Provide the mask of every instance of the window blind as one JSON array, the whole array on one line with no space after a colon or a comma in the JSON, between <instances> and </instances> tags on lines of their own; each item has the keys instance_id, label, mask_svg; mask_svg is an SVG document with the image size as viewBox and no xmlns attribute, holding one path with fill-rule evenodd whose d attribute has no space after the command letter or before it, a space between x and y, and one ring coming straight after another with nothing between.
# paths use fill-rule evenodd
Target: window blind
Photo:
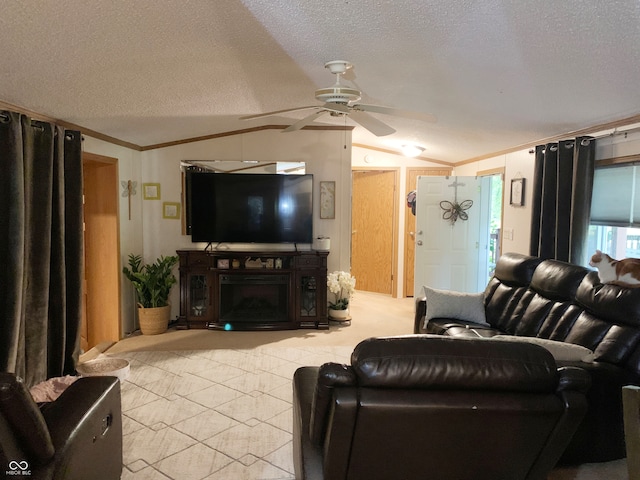
<instances>
[{"instance_id":1,"label":"window blind","mask_svg":"<svg viewBox=\"0 0 640 480\"><path fill-rule=\"evenodd\" d=\"M640 227L640 165L632 164L628 165L597 168L594 173L594 179L591 209L591 224L627 227Z\"/></svg>"}]
</instances>

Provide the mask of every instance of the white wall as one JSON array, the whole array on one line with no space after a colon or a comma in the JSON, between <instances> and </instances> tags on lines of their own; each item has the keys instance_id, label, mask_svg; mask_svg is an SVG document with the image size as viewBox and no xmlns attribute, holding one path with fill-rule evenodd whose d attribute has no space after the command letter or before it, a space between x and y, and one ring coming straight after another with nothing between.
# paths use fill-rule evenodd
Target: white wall
<instances>
[{"instance_id":1,"label":"white wall","mask_svg":"<svg viewBox=\"0 0 640 480\"><path fill-rule=\"evenodd\" d=\"M350 270L351 210L351 131L304 130L284 135L279 129L254 132L140 152L85 136L84 151L118 159L119 181L137 181L137 193L132 199L132 219L128 220L128 198L120 196L119 211L121 261L119 269L126 264L129 253L142 254L145 261L152 261L160 255L174 255L177 249L201 247L205 245L192 243L190 237L181 234L181 221L162 218L162 202L180 202L182 191L180 165L181 160L251 160L302 161L307 163L307 173L314 174L314 237L322 235L331 238L331 250L328 260L328 270ZM135 329L135 304L133 291L128 281L121 277L121 299L122 333L127 334ZM336 219L319 219L319 181L336 180ZM143 200L142 183L159 183L161 187L161 200ZM179 309L179 288L173 288L171 296L172 318L178 317ZM246 245L247 249L260 246Z\"/></svg>"},{"instance_id":2,"label":"white wall","mask_svg":"<svg viewBox=\"0 0 640 480\"><path fill-rule=\"evenodd\" d=\"M359 147L351 147L351 131L304 130L284 135L278 129L255 132L140 152L85 136L83 151L118 158L119 181L137 181L137 195L132 198L132 218L128 220L128 199L119 192L121 269L129 253L141 253L146 260L154 260L157 256L174 254L176 249L196 247L187 236L181 235L180 220L162 219L162 201L180 202L181 188L179 164L181 160L256 160L303 161L307 163L307 172L314 174L315 201L314 210L314 236L324 235L331 238L331 253L329 257L329 271L350 269L351 212L351 165L358 167L400 167L399 207L398 284L397 297L403 293L404 238L403 227L407 209L404 197L407 167L441 167L439 164ZM476 175L479 171L505 167L505 185L502 251L529 253L530 223L534 157L527 149L459 166L454 169L453 175ZM627 134L606 135L597 141L596 159L640 154L640 131ZM319 204L319 181L336 180L336 220L323 220L318 218ZM124 333L133 331L135 308L133 290L123 277L121 281L123 294L120 300ZM509 206L509 187L513 178L526 178L524 207ZM160 183L162 199L158 201L142 200L142 183ZM178 316L178 288L172 294L172 317Z\"/></svg>"},{"instance_id":3,"label":"white wall","mask_svg":"<svg viewBox=\"0 0 640 480\"><path fill-rule=\"evenodd\" d=\"M534 155L527 150L515 152L459 166L455 168L454 174L460 176L474 176L479 172L500 168L505 168L503 199L502 248L502 252L514 252L528 254L529 249L531 226L530 227L532 190L534 161ZM524 207L510 206L510 190L511 180L517 178L525 178L525 196Z\"/></svg>"},{"instance_id":4,"label":"white wall","mask_svg":"<svg viewBox=\"0 0 640 480\"><path fill-rule=\"evenodd\" d=\"M529 254L531 224L531 210L533 179L535 155L527 149L456 167L455 175L474 175L478 172L504 166L505 172L502 236L502 251ZM634 131L626 134L622 132L608 135L601 133L593 135L597 137L596 152L596 160L640 154L640 131ZM524 207L515 207L510 205L510 186L513 178L526 178Z\"/></svg>"}]
</instances>

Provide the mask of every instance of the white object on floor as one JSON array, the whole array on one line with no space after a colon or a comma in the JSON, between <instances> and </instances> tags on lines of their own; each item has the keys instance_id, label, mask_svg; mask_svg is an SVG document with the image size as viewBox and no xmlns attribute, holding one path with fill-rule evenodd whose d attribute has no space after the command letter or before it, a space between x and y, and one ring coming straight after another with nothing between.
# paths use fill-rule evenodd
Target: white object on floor
<instances>
[{"instance_id":1,"label":"white object on floor","mask_svg":"<svg viewBox=\"0 0 640 480\"><path fill-rule=\"evenodd\" d=\"M82 363L77 366L77 370L79 374L86 377L93 376L113 376L118 377L121 382L128 378L130 371L130 366L129 361L121 358L109 357L101 355L98 358Z\"/></svg>"}]
</instances>

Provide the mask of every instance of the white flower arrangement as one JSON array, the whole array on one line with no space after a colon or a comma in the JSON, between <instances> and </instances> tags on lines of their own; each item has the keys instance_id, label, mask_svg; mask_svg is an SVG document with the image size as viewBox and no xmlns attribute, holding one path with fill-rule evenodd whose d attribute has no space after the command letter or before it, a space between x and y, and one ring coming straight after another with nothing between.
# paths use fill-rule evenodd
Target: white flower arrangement
<instances>
[{"instance_id":1,"label":"white flower arrangement","mask_svg":"<svg viewBox=\"0 0 640 480\"><path fill-rule=\"evenodd\" d=\"M341 271L336 271L327 275L327 285L329 292L334 295L334 301L329 303L329 308L336 310L347 310L349 303L349 301L355 290L356 279L347 272Z\"/></svg>"}]
</instances>

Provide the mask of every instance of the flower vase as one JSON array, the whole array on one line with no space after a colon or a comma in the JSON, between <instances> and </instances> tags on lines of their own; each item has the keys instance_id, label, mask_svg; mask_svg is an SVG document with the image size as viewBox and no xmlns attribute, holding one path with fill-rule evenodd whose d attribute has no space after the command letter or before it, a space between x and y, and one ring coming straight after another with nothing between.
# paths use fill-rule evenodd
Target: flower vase
<instances>
[{"instance_id":1,"label":"flower vase","mask_svg":"<svg viewBox=\"0 0 640 480\"><path fill-rule=\"evenodd\" d=\"M329 313L329 317L333 320L342 321L348 320L349 318L349 309L339 310L329 308L328 313Z\"/></svg>"}]
</instances>

